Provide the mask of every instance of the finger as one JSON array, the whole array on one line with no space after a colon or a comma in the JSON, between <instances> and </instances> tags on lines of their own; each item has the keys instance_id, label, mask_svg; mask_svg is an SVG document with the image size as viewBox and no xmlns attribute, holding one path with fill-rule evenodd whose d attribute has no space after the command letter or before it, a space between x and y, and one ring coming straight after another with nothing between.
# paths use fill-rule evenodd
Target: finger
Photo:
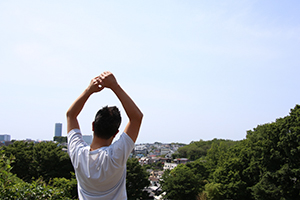
<instances>
[{"instance_id":1,"label":"finger","mask_svg":"<svg viewBox=\"0 0 300 200\"><path fill-rule=\"evenodd\" d=\"M99 84L101 80L99 76L95 78L96 82Z\"/></svg>"},{"instance_id":2,"label":"finger","mask_svg":"<svg viewBox=\"0 0 300 200\"><path fill-rule=\"evenodd\" d=\"M99 85L99 83L100 83L98 79L94 78L93 81L94 86L95 85Z\"/></svg>"},{"instance_id":3,"label":"finger","mask_svg":"<svg viewBox=\"0 0 300 200\"><path fill-rule=\"evenodd\" d=\"M102 81L105 77L105 76L103 73L99 75L99 77Z\"/></svg>"},{"instance_id":4,"label":"finger","mask_svg":"<svg viewBox=\"0 0 300 200\"><path fill-rule=\"evenodd\" d=\"M109 71L105 71L103 74L106 76L107 76L111 73Z\"/></svg>"}]
</instances>

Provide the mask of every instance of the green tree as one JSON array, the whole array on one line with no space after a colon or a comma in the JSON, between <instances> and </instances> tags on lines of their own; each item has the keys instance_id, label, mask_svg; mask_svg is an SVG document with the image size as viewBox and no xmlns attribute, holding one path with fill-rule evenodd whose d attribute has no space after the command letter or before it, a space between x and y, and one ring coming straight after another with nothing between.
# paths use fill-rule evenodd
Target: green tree
<instances>
[{"instance_id":1,"label":"green tree","mask_svg":"<svg viewBox=\"0 0 300 200\"><path fill-rule=\"evenodd\" d=\"M23 200L45 199L53 200L60 199L66 200L70 199L64 192L62 188L53 187L45 183L42 179L34 180L30 183L28 183L19 178L11 172L12 167L11 165L14 161L14 157L5 157L4 151L0 151L0 199L10 199Z\"/></svg>"},{"instance_id":2,"label":"green tree","mask_svg":"<svg viewBox=\"0 0 300 200\"><path fill-rule=\"evenodd\" d=\"M227 159L227 151L233 146L239 143L240 141L219 140L215 139L214 139L210 149L207 151L207 155L205 158L205 159L207 163L207 167L211 170L209 171L214 171L218 166L223 164Z\"/></svg>"},{"instance_id":3,"label":"green tree","mask_svg":"<svg viewBox=\"0 0 300 200\"><path fill-rule=\"evenodd\" d=\"M68 179L72 178L70 172L74 172L74 169L71 163L69 156L66 152L62 151L62 146L58 146L58 145L52 142L42 142L37 144L36 144L33 149L33 153L34 157L33 161L34 167L36 170L36 176L38 177L42 176L45 181L49 181L52 178L59 177L63 177Z\"/></svg>"},{"instance_id":4,"label":"green tree","mask_svg":"<svg viewBox=\"0 0 300 200\"><path fill-rule=\"evenodd\" d=\"M204 187L207 182L208 172L202 160L198 160L185 165L181 164L179 165L171 171L170 170L166 170L163 175L161 183L163 192L166 192L165 198L168 199L180 200L183 199L196 199L198 195L204 190Z\"/></svg>"},{"instance_id":5,"label":"green tree","mask_svg":"<svg viewBox=\"0 0 300 200\"><path fill-rule=\"evenodd\" d=\"M53 141L55 141L59 143L67 143L67 137L63 136L54 136L53 139Z\"/></svg>"},{"instance_id":6,"label":"green tree","mask_svg":"<svg viewBox=\"0 0 300 200\"><path fill-rule=\"evenodd\" d=\"M11 164L14 162L14 158L15 157L11 156L9 158L5 155L3 150L1 150L0 153L0 194L5 194L7 193L6 188L9 188L13 186L15 181L19 179L15 175L11 173L12 168Z\"/></svg>"},{"instance_id":7,"label":"green tree","mask_svg":"<svg viewBox=\"0 0 300 200\"><path fill-rule=\"evenodd\" d=\"M190 143L191 144L179 148L176 153L171 156L174 158L180 158L178 157L187 158L193 161L199 159L199 158L203 158L208 155L207 154L213 145L219 145L222 141L224 145L229 147L235 144L235 141L230 140L216 139L212 139L214 140L204 141L202 140L198 141L194 141Z\"/></svg>"},{"instance_id":8,"label":"green tree","mask_svg":"<svg viewBox=\"0 0 300 200\"><path fill-rule=\"evenodd\" d=\"M150 183L148 179L149 175L149 174L146 170L146 168L140 165L137 159L133 158L129 158L127 162L127 171L126 182L127 196L129 200L143 199L147 199L150 197L149 196L148 192L144 191L145 188L149 186Z\"/></svg>"},{"instance_id":9,"label":"green tree","mask_svg":"<svg viewBox=\"0 0 300 200\"><path fill-rule=\"evenodd\" d=\"M257 156L259 159L259 163L261 167L261 173L260 180L256 185L252 187L254 197L268 199L279 196L283 199L299 199L300 197L300 154L300 106L296 105L294 109L291 109L290 115L283 118L278 119L273 123L257 127L254 131L249 131L247 137L249 140L255 144L260 144L258 151L261 154Z\"/></svg>"},{"instance_id":10,"label":"green tree","mask_svg":"<svg viewBox=\"0 0 300 200\"><path fill-rule=\"evenodd\" d=\"M209 183L205 185L205 191L204 191L208 200L222 200L221 194L222 192L222 185L219 183Z\"/></svg>"},{"instance_id":11,"label":"green tree","mask_svg":"<svg viewBox=\"0 0 300 200\"><path fill-rule=\"evenodd\" d=\"M30 182L34 176L36 179L42 176L45 181L49 181L51 178L60 177L71 178L70 172L74 172L74 170L69 157L67 153L62 151L62 147L52 142L43 142L35 144L31 142L15 141L13 144L3 148L7 156L13 155L15 157L15 161L12 165L12 169L11 172L17 175L17 176L25 181Z\"/></svg>"},{"instance_id":12,"label":"green tree","mask_svg":"<svg viewBox=\"0 0 300 200\"><path fill-rule=\"evenodd\" d=\"M163 170L164 163L160 161L155 162L150 164L146 164L142 165L147 169L158 170Z\"/></svg>"},{"instance_id":13,"label":"green tree","mask_svg":"<svg viewBox=\"0 0 300 200\"><path fill-rule=\"evenodd\" d=\"M298 105L291 110L290 115L276 120L276 122L257 126L253 131L248 131L246 139L240 142L225 153L225 159L218 163L218 166L213 173L213 182L221 184L222 189L220 194L223 199L280 199L284 200L300 198L300 179L300 116L300 106Z\"/></svg>"},{"instance_id":14,"label":"green tree","mask_svg":"<svg viewBox=\"0 0 300 200\"><path fill-rule=\"evenodd\" d=\"M163 196L167 199L181 200L184 199L192 199L190 200L196 199L196 197L199 193L199 186L197 178L195 177L193 172L187 166L183 165L179 165L174 169L172 171L168 170L165 171L162 177L163 181L161 181L162 187L162 191L167 193Z\"/></svg>"},{"instance_id":15,"label":"green tree","mask_svg":"<svg viewBox=\"0 0 300 200\"><path fill-rule=\"evenodd\" d=\"M72 177L70 178L72 179L60 178L55 178L52 180L50 180L49 184L56 188L59 188L63 190L63 193L65 197L68 197L74 199L78 199L77 186L77 181L75 175L75 173L71 172Z\"/></svg>"},{"instance_id":16,"label":"green tree","mask_svg":"<svg viewBox=\"0 0 300 200\"><path fill-rule=\"evenodd\" d=\"M37 177L36 175L36 171L33 164L34 161L33 156L33 149L34 143L32 142L15 141L14 143L8 146L2 148L7 156L13 156L15 157L15 161L12 165L13 167L11 171L12 173L17 175L20 178L26 181L30 181L33 177Z\"/></svg>"}]
</instances>

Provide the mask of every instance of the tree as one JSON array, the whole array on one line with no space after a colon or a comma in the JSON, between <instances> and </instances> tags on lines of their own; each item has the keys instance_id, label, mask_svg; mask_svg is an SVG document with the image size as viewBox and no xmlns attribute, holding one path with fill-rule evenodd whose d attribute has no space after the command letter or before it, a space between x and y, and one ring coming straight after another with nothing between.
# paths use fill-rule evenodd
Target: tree
<instances>
[{"instance_id":1,"label":"tree","mask_svg":"<svg viewBox=\"0 0 300 200\"><path fill-rule=\"evenodd\" d=\"M193 173L187 166L183 165L178 165L176 168L171 171L170 170L166 170L163 175L161 183L162 185L162 191L167 193L163 196L167 199L181 200L184 199L191 199L191 200L195 199L199 192L199 186L197 178L195 177Z\"/></svg>"},{"instance_id":2,"label":"tree","mask_svg":"<svg viewBox=\"0 0 300 200\"><path fill-rule=\"evenodd\" d=\"M150 164L146 164L142 165L147 169L158 170L163 170L164 164L162 161L158 161Z\"/></svg>"},{"instance_id":3,"label":"tree","mask_svg":"<svg viewBox=\"0 0 300 200\"><path fill-rule=\"evenodd\" d=\"M207 182L208 172L202 160L200 159L196 161L185 165L181 164L179 165L171 171L170 170L166 170L163 175L161 183L163 192L166 192L165 198L168 199L180 200L183 199L196 199L198 195L204 190L204 187Z\"/></svg>"},{"instance_id":4,"label":"tree","mask_svg":"<svg viewBox=\"0 0 300 200\"><path fill-rule=\"evenodd\" d=\"M64 196L67 197L74 199L78 199L77 185L77 181L75 175L76 174L72 172L71 175L72 175L71 179L61 178L55 178L52 180L50 180L49 184L56 188L61 188L63 191Z\"/></svg>"},{"instance_id":5,"label":"tree","mask_svg":"<svg viewBox=\"0 0 300 200\"><path fill-rule=\"evenodd\" d=\"M222 200L222 198L220 194L222 194L222 185L219 183L209 183L205 185L205 192L207 199L212 200Z\"/></svg>"},{"instance_id":6,"label":"tree","mask_svg":"<svg viewBox=\"0 0 300 200\"><path fill-rule=\"evenodd\" d=\"M58 146L58 145L52 142L43 142L36 144L33 149L34 160L33 161L34 167L36 170L36 176L38 177L42 176L45 181L49 181L51 178L62 177L70 179L71 177L71 173L69 172L74 172L74 169L71 163L69 156L66 152L62 151L62 146Z\"/></svg>"},{"instance_id":7,"label":"tree","mask_svg":"<svg viewBox=\"0 0 300 200\"><path fill-rule=\"evenodd\" d=\"M53 139L53 141L55 141L59 143L67 143L67 137L63 136L54 136Z\"/></svg>"},{"instance_id":8,"label":"tree","mask_svg":"<svg viewBox=\"0 0 300 200\"><path fill-rule=\"evenodd\" d=\"M179 148L176 153L171 156L174 158L180 158L178 157L187 158L193 161L198 159L200 158L204 158L207 154L213 145L218 145L221 143L222 143L229 147L235 144L236 142L231 140L217 139L212 139L214 140L204 141L202 140L198 141L194 142L196 141L191 142L190 144Z\"/></svg>"},{"instance_id":9,"label":"tree","mask_svg":"<svg viewBox=\"0 0 300 200\"><path fill-rule=\"evenodd\" d=\"M291 109L290 115L283 118L278 119L273 123L257 127L254 131L249 131L247 137L251 141L256 144L261 143L259 151L261 153L259 163L261 167L261 173L260 180L256 185L252 187L254 198L260 198L269 199L280 196L283 199L299 199L300 197L300 154L300 106L296 105L294 109ZM260 140L264 142L259 142Z\"/></svg>"},{"instance_id":10,"label":"tree","mask_svg":"<svg viewBox=\"0 0 300 200\"><path fill-rule=\"evenodd\" d=\"M68 200L70 199L63 189L65 186L61 188L54 187L45 183L42 179L34 180L30 183L28 183L19 178L11 172L11 165L14 161L14 156L7 157L4 153L4 151L0 151L0 199L39 199L47 199L52 200L59 199Z\"/></svg>"},{"instance_id":11,"label":"tree","mask_svg":"<svg viewBox=\"0 0 300 200\"><path fill-rule=\"evenodd\" d=\"M148 199L149 197L149 193L143 190L150 185L150 183L148 179L149 175L144 167L140 165L137 159L133 158L129 158L127 162L127 171L126 182L127 196L129 200L144 199Z\"/></svg>"},{"instance_id":12,"label":"tree","mask_svg":"<svg viewBox=\"0 0 300 200\"><path fill-rule=\"evenodd\" d=\"M35 144L32 142L15 141L13 144L3 148L6 155L8 156L12 155L15 157L15 161L12 165L12 169L11 172L17 175L17 176L25 181L30 182L33 177L37 179L42 176L45 181L49 181L51 178L60 177L71 178L70 172L74 172L74 170L69 157L67 153L62 151L62 147L52 142L43 142Z\"/></svg>"},{"instance_id":13,"label":"tree","mask_svg":"<svg viewBox=\"0 0 300 200\"><path fill-rule=\"evenodd\" d=\"M15 141L14 143L8 146L2 148L7 156L13 156L15 157L15 161L12 165L13 168L12 168L11 172L16 175L20 178L26 181L30 181L33 177L37 177L36 175L36 171L33 164L33 149L34 143L32 142Z\"/></svg>"},{"instance_id":14,"label":"tree","mask_svg":"<svg viewBox=\"0 0 300 200\"><path fill-rule=\"evenodd\" d=\"M214 139L210 149L207 152L207 156L205 157L206 163L207 161L207 166L210 170L212 172L220 165L221 165L228 159L227 157L227 153L228 149L229 149L240 142L241 141L220 140Z\"/></svg>"},{"instance_id":15,"label":"tree","mask_svg":"<svg viewBox=\"0 0 300 200\"><path fill-rule=\"evenodd\" d=\"M247 132L247 138L228 150L222 162L218 162L218 166L213 173L213 182L221 184L222 191L221 195L223 199L280 199L284 200L300 198L300 148L300 106L298 105L290 111L290 115L276 120L275 122L258 126L252 130Z\"/></svg>"}]
</instances>

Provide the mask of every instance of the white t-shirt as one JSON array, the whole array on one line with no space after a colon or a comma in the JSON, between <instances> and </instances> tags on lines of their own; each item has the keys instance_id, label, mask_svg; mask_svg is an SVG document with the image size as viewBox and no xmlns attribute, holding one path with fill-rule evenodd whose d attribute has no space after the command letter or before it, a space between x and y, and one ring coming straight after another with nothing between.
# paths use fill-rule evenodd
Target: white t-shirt
<instances>
[{"instance_id":1,"label":"white t-shirt","mask_svg":"<svg viewBox=\"0 0 300 200\"><path fill-rule=\"evenodd\" d=\"M122 133L119 139L108 147L102 147L93 151L90 151L90 147L83 141L81 131L78 129L72 129L67 136L68 140L68 152L75 171L78 187L78 195L80 200L97 200L101 199L114 200L112 199L119 200L127 199L126 186L126 162L131 152L134 147L134 143L130 137L126 133Z\"/></svg>"}]
</instances>

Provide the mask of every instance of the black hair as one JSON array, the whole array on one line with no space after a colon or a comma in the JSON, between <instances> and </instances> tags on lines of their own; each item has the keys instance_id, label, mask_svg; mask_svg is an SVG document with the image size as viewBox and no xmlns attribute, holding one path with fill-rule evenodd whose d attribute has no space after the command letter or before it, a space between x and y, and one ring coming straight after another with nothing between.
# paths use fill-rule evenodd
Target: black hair
<instances>
[{"instance_id":1,"label":"black hair","mask_svg":"<svg viewBox=\"0 0 300 200\"><path fill-rule=\"evenodd\" d=\"M121 117L119 109L115 106L110 107L106 106L105 106L97 112L95 117L94 124L94 132L95 136L96 136L103 139L108 139L117 133L118 130L121 122Z\"/></svg>"}]
</instances>

